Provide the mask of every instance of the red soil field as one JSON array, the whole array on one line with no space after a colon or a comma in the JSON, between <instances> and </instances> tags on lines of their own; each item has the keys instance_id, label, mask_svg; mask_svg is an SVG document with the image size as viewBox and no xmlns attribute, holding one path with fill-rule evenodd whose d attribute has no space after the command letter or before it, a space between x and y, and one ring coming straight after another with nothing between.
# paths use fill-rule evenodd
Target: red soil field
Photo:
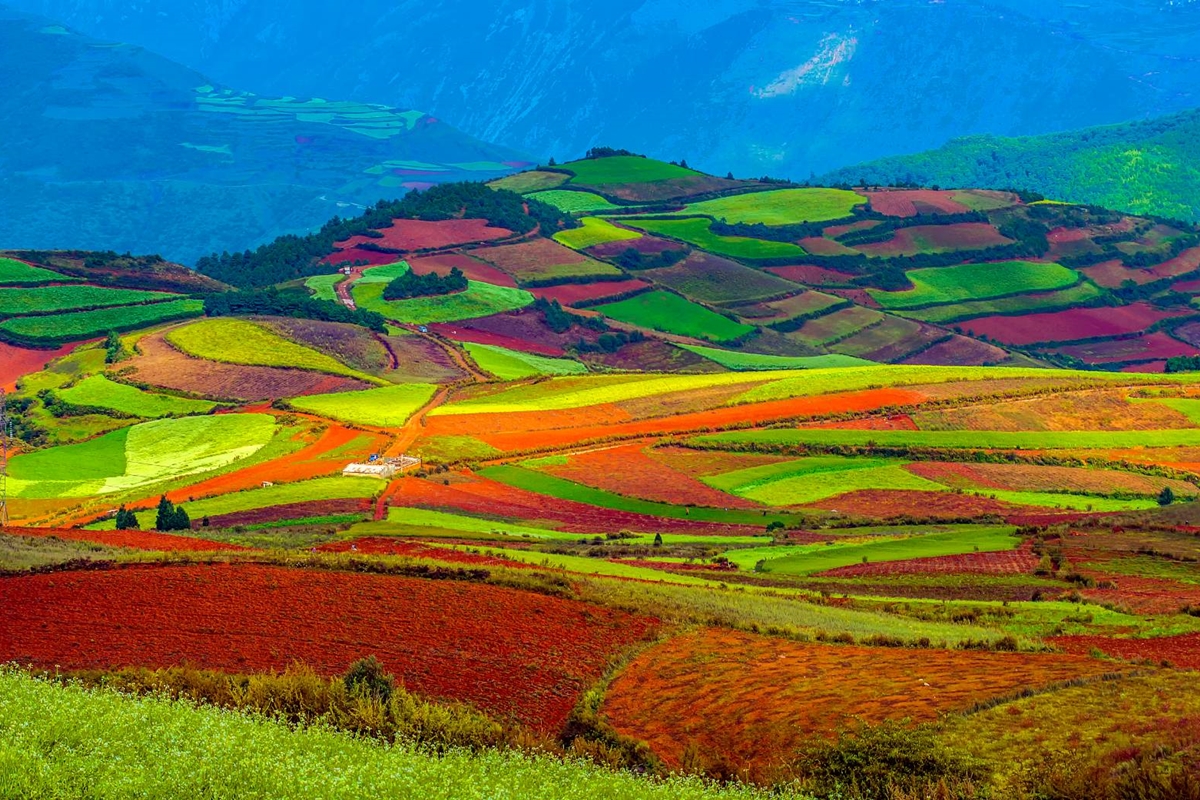
<instances>
[{"instance_id":1,"label":"red soil field","mask_svg":"<svg viewBox=\"0 0 1200 800\"><path fill-rule=\"evenodd\" d=\"M964 329L977 336L984 335L1002 343L1021 346L1042 342L1068 341L1098 337L1111 337L1141 332L1161 320L1188 313L1184 311L1164 312L1145 303L1135 303L1124 307L1079 308L1047 313L1037 313L1018 316L994 316L975 319L960 323Z\"/></svg>"},{"instance_id":2,"label":"red soil field","mask_svg":"<svg viewBox=\"0 0 1200 800\"><path fill-rule=\"evenodd\" d=\"M579 483L623 495L679 505L688 505L756 509L762 506L736 496L724 493L673 469L660 461L650 458L645 451L645 445L639 443L601 449L569 456L568 464L543 467L540 471Z\"/></svg>"},{"instance_id":3,"label":"red soil field","mask_svg":"<svg viewBox=\"0 0 1200 800\"><path fill-rule=\"evenodd\" d=\"M1171 288L1174 291L1186 293L1195 293L1200 292L1200 280L1190 280L1188 281L1181 281L1174 284Z\"/></svg>"},{"instance_id":4,"label":"red soil field","mask_svg":"<svg viewBox=\"0 0 1200 800\"><path fill-rule=\"evenodd\" d=\"M909 415L896 415L886 417L873 417L864 419L834 422L808 423L799 425L800 428L825 429L874 430L905 430L914 431L920 429Z\"/></svg>"},{"instance_id":5,"label":"red soil field","mask_svg":"<svg viewBox=\"0 0 1200 800\"><path fill-rule=\"evenodd\" d=\"M549 524L561 531L584 534L613 532L622 530L724 535L760 535L763 528L709 523L687 519L673 519L603 508L526 491L470 474L471 480L449 486L413 478L404 478L397 482L398 491L392 496L393 507L412 506L477 515L521 520L525 524ZM505 530L504 522L496 522L496 530ZM396 518L403 521L402 512Z\"/></svg>"},{"instance_id":6,"label":"red soil field","mask_svg":"<svg viewBox=\"0 0 1200 800\"><path fill-rule=\"evenodd\" d=\"M813 265L792 265L779 267L769 267L764 270L794 282L807 285L845 284L854 279L853 275Z\"/></svg>"},{"instance_id":7,"label":"red soil field","mask_svg":"<svg viewBox=\"0 0 1200 800\"><path fill-rule=\"evenodd\" d=\"M807 237L799 240L797 244L803 248L808 254L823 256L852 255L855 251L831 239L820 237Z\"/></svg>"},{"instance_id":8,"label":"red soil field","mask_svg":"<svg viewBox=\"0 0 1200 800\"><path fill-rule=\"evenodd\" d=\"M1081 241L1091 238L1092 232L1085 228L1076 228L1056 227L1047 234L1048 241L1052 244L1057 244Z\"/></svg>"},{"instance_id":9,"label":"red soil field","mask_svg":"<svg viewBox=\"0 0 1200 800\"><path fill-rule=\"evenodd\" d=\"M1157 374L1165 372L1167 363L1165 359L1123 366L1119 371L1129 373L1152 373Z\"/></svg>"},{"instance_id":10,"label":"red soil field","mask_svg":"<svg viewBox=\"0 0 1200 800\"><path fill-rule=\"evenodd\" d=\"M806 507L839 512L847 515L883 519L901 516L924 518L952 519L993 514L1004 516L1015 513L1025 513L1027 508L973 495L961 495L950 492L925 492L913 490L857 490L810 504Z\"/></svg>"},{"instance_id":11,"label":"red soil field","mask_svg":"<svg viewBox=\"0 0 1200 800\"><path fill-rule=\"evenodd\" d=\"M687 249L685 245L669 240L643 234L639 239L608 242L595 245L585 250L591 256L603 259L613 258L632 248L645 255L655 255L666 250L678 250Z\"/></svg>"},{"instance_id":12,"label":"red soil field","mask_svg":"<svg viewBox=\"0 0 1200 800\"><path fill-rule=\"evenodd\" d=\"M1200 634L1183 635L1148 639L1118 639L1101 636L1088 636L1084 635L1055 637L1047 640L1069 653L1084 654L1096 649L1112 657L1133 660L1169 661L1175 666L1188 669L1200 669Z\"/></svg>"},{"instance_id":13,"label":"red soil field","mask_svg":"<svg viewBox=\"0 0 1200 800\"><path fill-rule=\"evenodd\" d=\"M152 551L179 552L240 551L249 549L238 545L215 542L197 538L146 531L97 531L69 528L65 529L43 528L17 528L10 527L2 529L4 534L41 538L52 537L64 540L94 543L112 547Z\"/></svg>"},{"instance_id":14,"label":"red soil field","mask_svg":"<svg viewBox=\"0 0 1200 800\"><path fill-rule=\"evenodd\" d=\"M1148 269L1142 269L1127 267L1119 260L1107 261L1079 270L1096 283L1106 288L1119 288L1125 280L1131 280L1140 285L1159 279Z\"/></svg>"},{"instance_id":15,"label":"red soil field","mask_svg":"<svg viewBox=\"0 0 1200 800\"><path fill-rule=\"evenodd\" d=\"M461 323L433 323L428 326L432 332L455 341L498 346L514 350L552 357L559 357L566 354L562 348L468 327Z\"/></svg>"},{"instance_id":16,"label":"red soil field","mask_svg":"<svg viewBox=\"0 0 1200 800\"><path fill-rule=\"evenodd\" d=\"M1175 257L1153 267L1148 270L1159 278L1172 277L1194 271L1200 267L1200 247L1187 250Z\"/></svg>"},{"instance_id":17,"label":"red soil field","mask_svg":"<svg viewBox=\"0 0 1200 800\"><path fill-rule=\"evenodd\" d=\"M468 702L498 717L511 717L547 733L560 729L582 690L601 675L610 656L655 630L658 621L579 602L477 583L251 565L160 566L0 578L0 605L6 609L6 624L0 631L0 660L67 669L101 669L117 666L168 667L186 662L194 666L233 672L279 671L300 660L324 675L341 674L354 660L373 654L410 690L427 697Z\"/></svg>"},{"instance_id":18,"label":"red soil field","mask_svg":"<svg viewBox=\"0 0 1200 800\"><path fill-rule=\"evenodd\" d=\"M957 366L980 366L997 364L1009 358L1009 354L999 347L963 336L956 335L946 341L936 344L917 354L898 361L902 364L923 364Z\"/></svg>"},{"instance_id":19,"label":"red soil field","mask_svg":"<svg viewBox=\"0 0 1200 800\"><path fill-rule=\"evenodd\" d=\"M536 565L501 558L428 545L421 542L384 537L364 537L358 539L333 542L319 546L315 549L320 552L354 552L371 555L399 556L435 560L442 562L475 566L505 567L519 569L537 569Z\"/></svg>"},{"instance_id":20,"label":"red soil field","mask_svg":"<svg viewBox=\"0 0 1200 800\"><path fill-rule=\"evenodd\" d=\"M355 247L340 250L327 257L327 261L335 266L346 264L351 264L357 261L365 261L372 266L377 266L391 264L399 260L399 255L364 249Z\"/></svg>"},{"instance_id":21,"label":"red soil field","mask_svg":"<svg viewBox=\"0 0 1200 800\"><path fill-rule=\"evenodd\" d=\"M527 346L520 348L529 352L543 352L530 347L537 346L555 349L556 354L561 355L565 348L576 343L581 337L590 340L598 339L599 333L575 328L567 332L557 333L547 327L540 312L527 308L515 312L492 315L455 323L448 323L439 327L439 331L479 331L485 334L497 335L527 342ZM581 311L585 315L593 312ZM456 338L452 332L449 338Z\"/></svg>"},{"instance_id":22,"label":"red soil field","mask_svg":"<svg viewBox=\"0 0 1200 800\"><path fill-rule=\"evenodd\" d=\"M72 343L56 349L31 349L19 347L0 341L0 387L8 391L14 390L16 382L25 375L40 371L52 360L69 354L80 343Z\"/></svg>"},{"instance_id":23,"label":"red soil field","mask_svg":"<svg viewBox=\"0 0 1200 800\"><path fill-rule=\"evenodd\" d=\"M1134 339L1110 341L1091 344L1069 345L1056 349L1061 353L1079 358L1085 362L1094 364L1115 363L1130 361L1152 361L1181 356L1193 356L1199 354L1197 348L1186 344L1162 332L1155 332Z\"/></svg>"},{"instance_id":24,"label":"red soil field","mask_svg":"<svg viewBox=\"0 0 1200 800\"><path fill-rule=\"evenodd\" d=\"M850 578L921 574L990 574L994 575L1017 574L1031 575L1036 568L1039 560L1032 552L1030 546L1023 545L1017 549L1009 551L971 553L956 555L920 558L898 561L857 564L834 569L819 573L818 577Z\"/></svg>"},{"instance_id":25,"label":"red soil field","mask_svg":"<svg viewBox=\"0 0 1200 800\"><path fill-rule=\"evenodd\" d=\"M509 230L490 226L485 219L462 219L434 221L398 219L388 228L380 230L382 238L356 236L336 244L339 250L369 244L407 252L418 250L447 248L451 246L507 238L514 234Z\"/></svg>"},{"instance_id":26,"label":"red soil field","mask_svg":"<svg viewBox=\"0 0 1200 800\"><path fill-rule=\"evenodd\" d=\"M473 251L473 255L488 262L504 272L518 278L525 277L540 277L544 275L548 267L592 263L591 259L550 239L539 238L524 242L484 248Z\"/></svg>"},{"instance_id":27,"label":"red soil field","mask_svg":"<svg viewBox=\"0 0 1200 800\"><path fill-rule=\"evenodd\" d=\"M135 370L131 378L142 383L216 398L253 401L372 388L369 384L349 378L301 370L227 364L190 357L176 350L164 341L161 334L152 334L141 338L138 346L142 352L123 364Z\"/></svg>"},{"instance_id":28,"label":"red soil field","mask_svg":"<svg viewBox=\"0 0 1200 800\"><path fill-rule=\"evenodd\" d=\"M858 719L868 722L907 718L918 724L992 698L1112 670L1110 665L1080 656L996 653L808 644L738 632L710 629L683 634L641 653L613 682L600 711L619 732L645 742L671 766L679 766L682 753L694 741L702 752L722 753L733 765L763 768L786 759L809 735L825 735Z\"/></svg>"},{"instance_id":29,"label":"red soil field","mask_svg":"<svg viewBox=\"0 0 1200 800\"><path fill-rule=\"evenodd\" d=\"M372 501L368 498L348 498L342 499L310 501L272 506L210 517L210 527L231 527L239 525L253 525L288 520L295 520L313 517L344 515L359 513L365 514L372 510ZM192 528L202 530L202 521L193 519Z\"/></svg>"},{"instance_id":30,"label":"red soil field","mask_svg":"<svg viewBox=\"0 0 1200 800\"><path fill-rule=\"evenodd\" d=\"M410 259L408 263L414 272L419 275L432 273L446 276L454 266L461 270L468 279L503 286L515 288L516 283L511 276L489 264L484 263L466 255L458 253L433 256Z\"/></svg>"},{"instance_id":31,"label":"red soil field","mask_svg":"<svg viewBox=\"0 0 1200 800\"><path fill-rule=\"evenodd\" d=\"M848 233L871 229L881 224L876 220L862 220L852 223L832 226L824 228L822 232L823 237L836 238Z\"/></svg>"},{"instance_id":32,"label":"red soil field","mask_svg":"<svg viewBox=\"0 0 1200 800\"><path fill-rule=\"evenodd\" d=\"M599 282L587 284L566 284L549 287L530 289L535 296L549 300L556 300L566 307L577 303L597 300L625 293L649 288L651 284L635 279L616 282Z\"/></svg>"},{"instance_id":33,"label":"red soil field","mask_svg":"<svg viewBox=\"0 0 1200 800\"><path fill-rule=\"evenodd\" d=\"M871 209L886 216L901 217L915 217L919 211L923 213L964 213L970 210L965 206L952 199L952 193L947 191L919 190L889 190L868 193Z\"/></svg>"},{"instance_id":34,"label":"red soil field","mask_svg":"<svg viewBox=\"0 0 1200 800\"><path fill-rule=\"evenodd\" d=\"M868 254L885 257L962 249L978 249L1007 244L1012 242L988 223L962 223L953 225L916 226L897 230L892 239L882 242L860 245L853 248Z\"/></svg>"},{"instance_id":35,"label":"red soil field","mask_svg":"<svg viewBox=\"0 0 1200 800\"><path fill-rule=\"evenodd\" d=\"M850 300L855 303L870 308L881 308L880 303L864 289L858 288L828 288L826 291L831 294Z\"/></svg>"}]
</instances>

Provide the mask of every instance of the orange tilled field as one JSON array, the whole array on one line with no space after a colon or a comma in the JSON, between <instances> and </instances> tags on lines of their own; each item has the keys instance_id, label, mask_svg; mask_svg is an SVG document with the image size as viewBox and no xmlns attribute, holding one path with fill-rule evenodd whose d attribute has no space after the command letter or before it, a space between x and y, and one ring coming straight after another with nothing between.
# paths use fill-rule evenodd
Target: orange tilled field
<instances>
[{"instance_id":1,"label":"orange tilled field","mask_svg":"<svg viewBox=\"0 0 1200 800\"><path fill-rule=\"evenodd\" d=\"M681 635L645 651L613 682L601 711L620 733L647 742L656 753L675 766L692 742L703 752L722 752L735 768L763 769L785 760L811 734L828 735L859 720L870 722L907 718L920 723L986 700L1113 670L1113 666L1079 655L1026 654L808 644L726 630L706 629Z\"/></svg>"}]
</instances>

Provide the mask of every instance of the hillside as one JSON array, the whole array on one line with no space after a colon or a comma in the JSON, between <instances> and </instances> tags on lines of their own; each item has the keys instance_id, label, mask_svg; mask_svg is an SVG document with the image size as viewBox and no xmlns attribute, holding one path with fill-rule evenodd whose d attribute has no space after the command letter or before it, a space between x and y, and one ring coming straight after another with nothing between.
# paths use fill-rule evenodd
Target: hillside
<instances>
[{"instance_id":1,"label":"hillside","mask_svg":"<svg viewBox=\"0 0 1200 800\"><path fill-rule=\"evenodd\" d=\"M13 5L60 19L94 36L144 45L232 86L271 95L306 94L425 109L483 140L500 142L544 158L579 153L598 143L617 142L722 173L798 178L875 158L936 148L950 138L972 134L1027 135L1157 116L1193 107L1200 69L1193 52L1200 21L1200 5L1174 0L1075 2L1068 0L985 0L856 2L820 0L723 0L694 5L648 0L589 0L567 4L469 0L434 6L419 0L365 0L353 14L333 14L328 0L233 0L219 3L125 2L121 0L9 0Z\"/></svg>"},{"instance_id":2,"label":"hillside","mask_svg":"<svg viewBox=\"0 0 1200 800\"><path fill-rule=\"evenodd\" d=\"M1131 213L1200 222L1200 109L1162 118L1034 137L1011 138L984 136L956 139L938 149L912 155L889 157L827 174L822 180L833 182L865 181L872 184L911 183L925 186L1001 188L1018 188L1034 191L1054 199L1107 207Z\"/></svg>"},{"instance_id":3,"label":"hillside","mask_svg":"<svg viewBox=\"0 0 1200 800\"><path fill-rule=\"evenodd\" d=\"M259 96L214 83L202 75L138 47L97 41L43 19L0 8L0 71L7 77L0 103L0 206L0 240L8 247L47 249L73 248L157 253L189 263L215 249L242 250L289 230L307 230L336 214L438 182L491 177L509 172L521 157L511 150L486 145L421 112L353 102Z\"/></svg>"}]
</instances>

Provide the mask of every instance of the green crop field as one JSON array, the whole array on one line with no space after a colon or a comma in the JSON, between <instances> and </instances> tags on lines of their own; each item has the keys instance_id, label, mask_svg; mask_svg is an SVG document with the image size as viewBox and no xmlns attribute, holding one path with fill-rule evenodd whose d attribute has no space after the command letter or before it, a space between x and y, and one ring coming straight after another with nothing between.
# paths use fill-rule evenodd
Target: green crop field
<instances>
[{"instance_id":1,"label":"green crop field","mask_svg":"<svg viewBox=\"0 0 1200 800\"><path fill-rule=\"evenodd\" d=\"M274 798L281 800L345 800L368 797L421 798L428 800L524 800L607 797L634 800L752 800L790 796L746 787L720 787L696 778L674 778L658 782L576 760L526 755L514 750L487 749L476 752L458 748L436 753L420 745L401 742L389 746L319 726L294 727L264 718L158 697L141 698L36 679L19 671L0 671L0 763L4 765L2 789L11 797L42 798L86 795L95 797ZM87 787L70 793L65 787Z\"/></svg>"},{"instance_id":2,"label":"green crop field","mask_svg":"<svg viewBox=\"0 0 1200 800\"><path fill-rule=\"evenodd\" d=\"M874 363L865 359L837 354L803 357L777 356L724 350L696 345L681 344L677 346L715 362L726 368L738 371L812 369L863 366L869 366Z\"/></svg>"},{"instance_id":3,"label":"green crop field","mask_svg":"<svg viewBox=\"0 0 1200 800\"><path fill-rule=\"evenodd\" d=\"M32 284L48 282L68 282L81 280L77 277L69 276L31 265L10 258L0 257L0 285L19 284Z\"/></svg>"},{"instance_id":4,"label":"green crop field","mask_svg":"<svg viewBox=\"0 0 1200 800\"><path fill-rule=\"evenodd\" d=\"M235 318L213 318L196 322L171 331L166 335L166 339L179 350L194 357L220 362L248 365L302 369L356 378L373 383L380 383L378 379L352 369L330 356L308 347L293 342L255 323Z\"/></svg>"},{"instance_id":5,"label":"green crop field","mask_svg":"<svg viewBox=\"0 0 1200 800\"><path fill-rule=\"evenodd\" d=\"M521 194L525 194L552 189L562 185L572 177L563 173L533 170L511 175L492 181L488 185L495 189L513 191Z\"/></svg>"},{"instance_id":6,"label":"green crop field","mask_svg":"<svg viewBox=\"0 0 1200 800\"><path fill-rule=\"evenodd\" d=\"M719 198L689 205L685 213L701 214L732 223L762 223L771 226L832 220L847 217L855 207L868 203L866 198L852 191L824 188L806 188L802 189L784 189L750 193Z\"/></svg>"},{"instance_id":7,"label":"green crop field","mask_svg":"<svg viewBox=\"0 0 1200 800\"><path fill-rule=\"evenodd\" d=\"M1137 498L1125 499L1061 493L994 490L987 489L976 491L972 493L1019 505L1024 505L1083 511L1110 512L1151 509L1157 507L1156 498Z\"/></svg>"},{"instance_id":8,"label":"green crop field","mask_svg":"<svg viewBox=\"0 0 1200 800\"><path fill-rule=\"evenodd\" d=\"M203 312L203 302L199 300L183 299L168 302L106 308L90 311L13 318L0 322L0 337L38 344L62 343L101 336L110 330L126 331L183 318L197 316Z\"/></svg>"},{"instance_id":9,"label":"green crop field","mask_svg":"<svg viewBox=\"0 0 1200 800\"><path fill-rule=\"evenodd\" d=\"M336 284L346 277L340 273L329 274L312 276L305 281L305 286L311 291L314 298L329 301L337 301L337 295L335 289Z\"/></svg>"},{"instance_id":10,"label":"green crop field","mask_svg":"<svg viewBox=\"0 0 1200 800\"><path fill-rule=\"evenodd\" d=\"M868 292L886 309L903 309L1027 293L1052 291L1070 286L1080 281L1080 274L1058 264L1021 261L1008 261L911 270L906 274L916 288L907 291L889 292L873 289Z\"/></svg>"},{"instance_id":11,"label":"green crop field","mask_svg":"<svg viewBox=\"0 0 1200 800\"><path fill-rule=\"evenodd\" d=\"M787 514L766 514L762 511L730 510L704 507L685 507L619 495L518 466L503 465L483 468L479 474L496 481L529 491L604 508L672 519L687 519L721 524L765 526L774 520L787 520Z\"/></svg>"},{"instance_id":12,"label":"green crop field","mask_svg":"<svg viewBox=\"0 0 1200 800\"><path fill-rule=\"evenodd\" d=\"M175 295L159 292L112 288L84 285L67 285L24 288L0 288L0 317L17 316L135 304L172 299Z\"/></svg>"},{"instance_id":13,"label":"green crop field","mask_svg":"<svg viewBox=\"0 0 1200 800\"><path fill-rule=\"evenodd\" d=\"M492 345L467 343L463 346L482 369L505 381L514 380L541 375L559 375L582 374L587 372L587 367L580 362L567 358L554 358L527 353Z\"/></svg>"},{"instance_id":14,"label":"green crop field","mask_svg":"<svg viewBox=\"0 0 1200 800\"><path fill-rule=\"evenodd\" d=\"M792 338L811 345L820 346L838 342L870 326L883 324L887 317L879 311L861 306L851 306L835 312L809 320L799 329L787 335Z\"/></svg>"},{"instance_id":15,"label":"green crop field","mask_svg":"<svg viewBox=\"0 0 1200 800\"><path fill-rule=\"evenodd\" d=\"M217 406L212 402L181 398L147 392L135 387L115 382L102 375L93 375L58 393L59 397L70 404L105 408L139 417L147 418L206 413Z\"/></svg>"},{"instance_id":16,"label":"green crop field","mask_svg":"<svg viewBox=\"0 0 1200 800\"><path fill-rule=\"evenodd\" d=\"M919 477L903 469L904 461L888 459L823 456L744 469L703 478L704 482L713 487L766 505L781 506L811 503L856 490L881 489L944 491L945 486Z\"/></svg>"},{"instance_id":17,"label":"green crop field","mask_svg":"<svg viewBox=\"0 0 1200 800\"><path fill-rule=\"evenodd\" d=\"M721 236L710 231L711 221L706 218L656 219L632 218L623 221L630 226L679 240L719 255L748 259L799 258L805 255L805 251L795 244L734 236Z\"/></svg>"},{"instance_id":18,"label":"green crop field","mask_svg":"<svg viewBox=\"0 0 1200 800\"><path fill-rule=\"evenodd\" d=\"M475 517L465 515L411 507L391 507L388 511L388 523L416 527L426 527L443 530L473 533L515 536L554 540L576 541L586 536L575 533L565 533L542 527ZM352 532L356 535L360 535L364 532L361 527ZM388 530L380 526L380 532Z\"/></svg>"},{"instance_id":19,"label":"green crop field","mask_svg":"<svg viewBox=\"0 0 1200 800\"><path fill-rule=\"evenodd\" d=\"M55 447L18 456L10 460L9 494L26 498L84 497L130 491L177 478L222 468L252 456L270 442L275 431L275 418L265 414L230 414L158 420L115 431L79 444Z\"/></svg>"},{"instance_id":20,"label":"green crop field","mask_svg":"<svg viewBox=\"0 0 1200 800\"><path fill-rule=\"evenodd\" d=\"M600 195L591 192L564 190L550 190L533 193L529 197L547 203L569 213L582 213L609 210L619 208Z\"/></svg>"},{"instance_id":21,"label":"green crop field","mask_svg":"<svg viewBox=\"0 0 1200 800\"><path fill-rule=\"evenodd\" d=\"M621 301L598 306L595 310L620 321L669 333L720 342L736 339L755 329L751 326L733 321L704 307L666 291L652 291Z\"/></svg>"},{"instance_id":22,"label":"green crop field","mask_svg":"<svg viewBox=\"0 0 1200 800\"><path fill-rule=\"evenodd\" d=\"M883 562L978 552L992 552L1014 549L1021 541L1014 535L1015 529L1009 527L970 526L958 531L922 535L847 546L832 547L787 555L777 559L766 558L762 571L798 575L809 575L827 570L862 563Z\"/></svg>"},{"instance_id":23,"label":"green crop field","mask_svg":"<svg viewBox=\"0 0 1200 800\"><path fill-rule=\"evenodd\" d=\"M730 432L698 437L695 441L700 444L736 444L757 445L768 448L810 445L904 447L919 448L1033 450L1058 449L1116 449L1130 447L1167 447L1200 445L1200 429L1129 431L1035 431L1009 432L965 430L957 431L840 430L836 429L776 429L772 430Z\"/></svg>"},{"instance_id":24,"label":"green crop field","mask_svg":"<svg viewBox=\"0 0 1200 800\"><path fill-rule=\"evenodd\" d=\"M408 324L422 324L457 321L502 313L525 307L534 301L533 295L524 290L474 281L470 281L466 290L454 294L389 301L382 298L387 281L358 280L351 291L358 306L363 309L380 313L389 319ZM364 276L375 270L366 270Z\"/></svg>"},{"instance_id":25,"label":"green crop field","mask_svg":"<svg viewBox=\"0 0 1200 800\"><path fill-rule=\"evenodd\" d=\"M596 217L585 217L580 220L581 227L563 231L555 234L553 239L561 244L576 250L580 250L597 245L610 242L635 240L641 238L641 234L636 232L617 227L606 220Z\"/></svg>"},{"instance_id":26,"label":"green crop field","mask_svg":"<svg viewBox=\"0 0 1200 800\"><path fill-rule=\"evenodd\" d=\"M380 427L394 427L403 425L411 416L433 397L437 387L431 384L414 383L390 386L373 389L294 398L288 402L296 409L350 423Z\"/></svg>"},{"instance_id":27,"label":"green crop field","mask_svg":"<svg viewBox=\"0 0 1200 800\"><path fill-rule=\"evenodd\" d=\"M628 156L618 156L598 159L587 159L568 163L560 167L575 174L572 184L597 186L613 184L641 183L695 177L702 174L692 170L652 159Z\"/></svg>"},{"instance_id":28,"label":"green crop field","mask_svg":"<svg viewBox=\"0 0 1200 800\"><path fill-rule=\"evenodd\" d=\"M1102 296L1103 292L1088 280L1077 285L1055 292L1013 296L988 300L970 301L897 312L901 315L932 323L946 323L975 317L999 314L1006 315L1063 309L1087 303Z\"/></svg>"}]
</instances>

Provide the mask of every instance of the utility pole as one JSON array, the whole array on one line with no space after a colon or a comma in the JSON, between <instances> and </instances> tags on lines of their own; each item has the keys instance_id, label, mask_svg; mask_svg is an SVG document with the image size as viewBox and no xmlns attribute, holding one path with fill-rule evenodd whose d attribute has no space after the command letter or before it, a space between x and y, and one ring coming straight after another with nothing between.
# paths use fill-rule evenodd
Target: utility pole
<instances>
[{"instance_id":1,"label":"utility pole","mask_svg":"<svg viewBox=\"0 0 1200 800\"><path fill-rule=\"evenodd\" d=\"M7 501L7 468L10 430L10 423L7 411L6 391L0 387L0 527L7 527L9 520Z\"/></svg>"}]
</instances>

